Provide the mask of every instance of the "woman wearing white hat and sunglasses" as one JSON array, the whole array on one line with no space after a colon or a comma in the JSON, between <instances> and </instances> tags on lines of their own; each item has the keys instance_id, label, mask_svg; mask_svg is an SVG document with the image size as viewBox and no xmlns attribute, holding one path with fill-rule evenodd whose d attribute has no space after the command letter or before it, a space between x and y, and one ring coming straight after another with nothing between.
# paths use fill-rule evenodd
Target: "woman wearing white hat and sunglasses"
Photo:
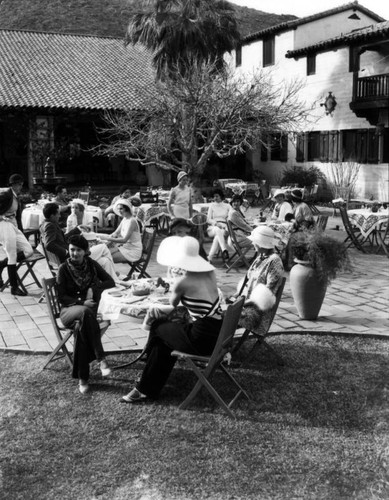
<instances>
[{"instance_id":1,"label":"woman wearing white hat and sunglasses","mask_svg":"<svg viewBox=\"0 0 389 500\"><path fill-rule=\"evenodd\" d=\"M100 239L113 243L109 247L114 262L119 263L134 262L140 259L142 252L142 244L140 230L139 226L132 212L132 203L127 199L119 199L115 204L113 209L116 214L123 218L122 219L117 229L110 235L98 233L97 235Z\"/></svg>"},{"instance_id":2,"label":"woman wearing white hat and sunglasses","mask_svg":"<svg viewBox=\"0 0 389 500\"><path fill-rule=\"evenodd\" d=\"M180 303L186 307L192 319L192 323L179 323L166 320L158 320L151 325L150 334L146 350L147 358L146 364L138 384L121 400L128 403L142 402L148 398L157 399L173 368L176 360L170 353L174 350L179 350L200 355L209 355L214 348L222 323L220 304L221 299L218 290L213 266L199 255L199 243L194 237L186 236L177 241L175 253L170 251L171 246L166 244L166 252L158 252L157 260L160 264L168 266L176 266L186 271L185 276L177 281L173 287L170 303L173 307L177 307Z\"/></svg>"}]
</instances>

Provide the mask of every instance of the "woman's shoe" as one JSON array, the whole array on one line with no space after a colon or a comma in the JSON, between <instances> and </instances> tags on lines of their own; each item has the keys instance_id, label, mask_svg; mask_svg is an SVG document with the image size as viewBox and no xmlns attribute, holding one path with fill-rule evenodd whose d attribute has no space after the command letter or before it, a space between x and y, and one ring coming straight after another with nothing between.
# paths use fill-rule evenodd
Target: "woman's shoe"
<instances>
[{"instance_id":1,"label":"woman's shoe","mask_svg":"<svg viewBox=\"0 0 389 500\"><path fill-rule=\"evenodd\" d=\"M100 360L100 367L101 373L103 377L109 376L111 373L111 369L110 369L106 360L102 360L101 362Z\"/></svg>"},{"instance_id":2,"label":"woman's shoe","mask_svg":"<svg viewBox=\"0 0 389 500\"><path fill-rule=\"evenodd\" d=\"M81 394L86 394L90 389L89 384L87 382L79 380L79 390Z\"/></svg>"},{"instance_id":3,"label":"woman's shoe","mask_svg":"<svg viewBox=\"0 0 389 500\"><path fill-rule=\"evenodd\" d=\"M122 397L121 402L130 403L144 402L147 398L147 396L143 394L135 388L133 388L128 394Z\"/></svg>"}]
</instances>

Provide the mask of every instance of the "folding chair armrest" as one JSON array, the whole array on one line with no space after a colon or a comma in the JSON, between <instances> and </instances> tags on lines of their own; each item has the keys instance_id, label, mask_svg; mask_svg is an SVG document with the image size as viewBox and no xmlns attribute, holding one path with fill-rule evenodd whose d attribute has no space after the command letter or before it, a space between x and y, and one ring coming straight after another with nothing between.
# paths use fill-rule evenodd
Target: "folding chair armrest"
<instances>
[{"instance_id":1,"label":"folding chair armrest","mask_svg":"<svg viewBox=\"0 0 389 500\"><path fill-rule=\"evenodd\" d=\"M184 353L179 351L175 350L171 352L171 356L177 357L179 359L183 360L187 359L191 359L193 361L203 362L205 363L209 362L209 357L204 356L200 356L193 354Z\"/></svg>"}]
</instances>

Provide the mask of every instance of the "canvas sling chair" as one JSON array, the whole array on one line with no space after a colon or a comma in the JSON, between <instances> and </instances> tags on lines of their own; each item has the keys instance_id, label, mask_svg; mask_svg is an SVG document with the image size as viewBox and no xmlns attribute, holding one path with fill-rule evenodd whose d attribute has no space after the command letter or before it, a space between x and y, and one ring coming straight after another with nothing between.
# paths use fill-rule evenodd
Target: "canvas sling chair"
<instances>
[{"instance_id":1,"label":"canvas sling chair","mask_svg":"<svg viewBox=\"0 0 389 500\"><path fill-rule=\"evenodd\" d=\"M213 398L219 405L230 417L236 418L230 407L237 401L237 399L242 395L249 400L251 399L247 393L230 372L226 361L226 357L231 350L233 345L233 338L237 327L244 302L244 297L240 297L234 304L229 305L225 313L222 325L214 350L210 356L201 356L174 350L171 355L184 362L186 366L194 372L198 380L191 392L179 406L180 409L186 409L204 386ZM216 389L213 383L213 376L218 369L222 371L236 390L234 397L228 403L224 400Z\"/></svg>"},{"instance_id":2,"label":"canvas sling chair","mask_svg":"<svg viewBox=\"0 0 389 500\"><path fill-rule=\"evenodd\" d=\"M226 272L229 272L232 268L241 266L241 265L246 267L247 270L251 265L245 255L254 247L250 246L246 247L241 247L238 241L234 230L231 221L227 220L227 224L228 234L231 240L232 245L234 250L234 252L227 262L227 267Z\"/></svg>"}]
</instances>

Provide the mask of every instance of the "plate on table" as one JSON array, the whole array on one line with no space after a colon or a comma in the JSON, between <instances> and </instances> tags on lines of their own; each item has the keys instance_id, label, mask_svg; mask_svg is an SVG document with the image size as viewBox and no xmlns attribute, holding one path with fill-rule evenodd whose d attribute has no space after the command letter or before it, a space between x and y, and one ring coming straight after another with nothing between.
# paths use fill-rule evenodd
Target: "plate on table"
<instances>
[{"instance_id":1,"label":"plate on table","mask_svg":"<svg viewBox=\"0 0 389 500\"><path fill-rule=\"evenodd\" d=\"M110 295L112 297L122 297L123 295L120 291L114 290L110 291L109 290L108 295Z\"/></svg>"}]
</instances>

